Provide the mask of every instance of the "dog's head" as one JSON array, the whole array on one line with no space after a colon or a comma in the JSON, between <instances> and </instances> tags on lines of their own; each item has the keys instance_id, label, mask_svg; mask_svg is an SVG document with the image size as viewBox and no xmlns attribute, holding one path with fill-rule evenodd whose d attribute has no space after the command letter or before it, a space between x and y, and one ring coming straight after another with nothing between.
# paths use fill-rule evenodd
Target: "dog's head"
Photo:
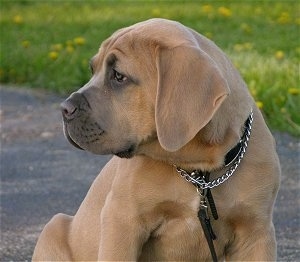
<instances>
[{"instance_id":1,"label":"dog's head","mask_svg":"<svg viewBox=\"0 0 300 262\"><path fill-rule=\"evenodd\" d=\"M71 143L80 148L99 154L113 154L123 157L131 157L137 152L139 147L156 142L165 150L171 152L177 151L191 141L202 128L211 120L223 101L229 93L228 85L218 65L208 52L204 51L199 44L200 38L208 51L213 43L178 23L161 19L151 19L116 32L102 44L98 52L91 60L92 77L87 84L69 97L62 105L65 135Z\"/></svg>"}]
</instances>

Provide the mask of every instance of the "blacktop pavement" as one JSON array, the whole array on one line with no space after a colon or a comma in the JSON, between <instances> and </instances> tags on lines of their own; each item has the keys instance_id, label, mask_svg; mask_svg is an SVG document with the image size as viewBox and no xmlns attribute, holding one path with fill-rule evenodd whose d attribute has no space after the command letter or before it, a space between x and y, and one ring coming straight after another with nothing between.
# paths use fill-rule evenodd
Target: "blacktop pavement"
<instances>
[{"instance_id":1,"label":"blacktop pavement","mask_svg":"<svg viewBox=\"0 0 300 262\"><path fill-rule=\"evenodd\" d=\"M59 105L63 98L56 95L30 89L0 86L1 162L1 185L0 189L1 211L1 228L0 261L30 261L36 241L43 227L54 214L61 212L71 215L75 213L91 184L105 163L109 160L111 156L98 156L76 149L67 142L63 135ZM278 261L300 261L300 140L285 133L274 132L282 168L282 181L274 212L274 220L278 245Z\"/></svg>"}]
</instances>

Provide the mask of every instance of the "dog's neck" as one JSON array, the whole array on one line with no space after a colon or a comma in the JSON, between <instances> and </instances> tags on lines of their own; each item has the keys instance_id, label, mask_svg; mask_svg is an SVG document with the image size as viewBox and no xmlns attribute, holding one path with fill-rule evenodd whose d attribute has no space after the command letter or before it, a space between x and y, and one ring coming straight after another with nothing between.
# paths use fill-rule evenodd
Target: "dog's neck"
<instances>
[{"instance_id":1,"label":"dog's neck","mask_svg":"<svg viewBox=\"0 0 300 262\"><path fill-rule=\"evenodd\" d=\"M167 152L161 147L157 139L147 143L139 149L139 153L161 161L163 161L188 171L198 170L207 171L211 171L216 170L233 161L240 149L239 141L246 130L244 127L248 125L249 117L247 120L240 128L240 133L238 134L232 128L227 128L222 140L218 141L212 141L211 139L207 139L205 133L212 127L205 128L199 132L195 138L182 148L175 152Z\"/></svg>"},{"instance_id":2,"label":"dog's neck","mask_svg":"<svg viewBox=\"0 0 300 262\"><path fill-rule=\"evenodd\" d=\"M230 128L227 132L226 138L220 143L210 142L203 140L203 135L201 131L197 134L197 136L181 149L175 152L170 152L166 151L162 148L157 140L141 146L138 151L138 154L145 155L154 159L165 162L172 165L180 166L180 167L190 171L197 169L198 170L202 170L211 171L219 168L223 166L224 162L224 157L229 150L238 142L239 138Z\"/></svg>"}]
</instances>

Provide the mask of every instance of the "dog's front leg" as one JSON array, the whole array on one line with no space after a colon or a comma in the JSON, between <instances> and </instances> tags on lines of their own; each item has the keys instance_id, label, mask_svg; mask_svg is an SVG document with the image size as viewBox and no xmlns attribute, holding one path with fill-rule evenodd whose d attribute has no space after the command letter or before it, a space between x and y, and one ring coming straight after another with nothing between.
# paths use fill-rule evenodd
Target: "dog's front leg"
<instances>
[{"instance_id":1,"label":"dog's front leg","mask_svg":"<svg viewBox=\"0 0 300 262\"><path fill-rule=\"evenodd\" d=\"M241 234L236 234L235 242L231 248L229 248L230 252L226 256L226 260L231 261L276 261L276 245L275 232L273 224L260 229L254 230L245 235L244 232Z\"/></svg>"},{"instance_id":2,"label":"dog's front leg","mask_svg":"<svg viewBox=\"0 0 300 262\"><path fill-rule=\"evenodd\" d=\"M121 201L113 198L111 193L107 198L101 213L101 231L100 244L98 256L98 260L103 261L136 261L140 254L142 247L148 236L147 230L143 226L131 203L125 203L125 201Z\"/></svg>"}]
</instances>

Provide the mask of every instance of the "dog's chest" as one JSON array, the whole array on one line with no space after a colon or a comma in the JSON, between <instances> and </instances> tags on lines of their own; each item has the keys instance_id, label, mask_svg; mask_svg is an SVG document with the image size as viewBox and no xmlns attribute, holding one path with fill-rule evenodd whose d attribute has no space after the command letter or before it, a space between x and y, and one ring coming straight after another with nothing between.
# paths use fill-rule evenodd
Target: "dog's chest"
<instances>
[{"instance_id":1,"label":"dog's chest","mask_svg":"<svg viewBox=\"0 0 300 262\"><path fill-rule=\"evenodd\" d=\"M155 231L144 245L142 251L139 261L152 260L170 260L174 261L185 260L183 261L195 260L199 261L208 260L211 258L210 252L201 227L201 226L196 214L194 215L174 218L167 220Z\"/></svg>"}]
</instances>

